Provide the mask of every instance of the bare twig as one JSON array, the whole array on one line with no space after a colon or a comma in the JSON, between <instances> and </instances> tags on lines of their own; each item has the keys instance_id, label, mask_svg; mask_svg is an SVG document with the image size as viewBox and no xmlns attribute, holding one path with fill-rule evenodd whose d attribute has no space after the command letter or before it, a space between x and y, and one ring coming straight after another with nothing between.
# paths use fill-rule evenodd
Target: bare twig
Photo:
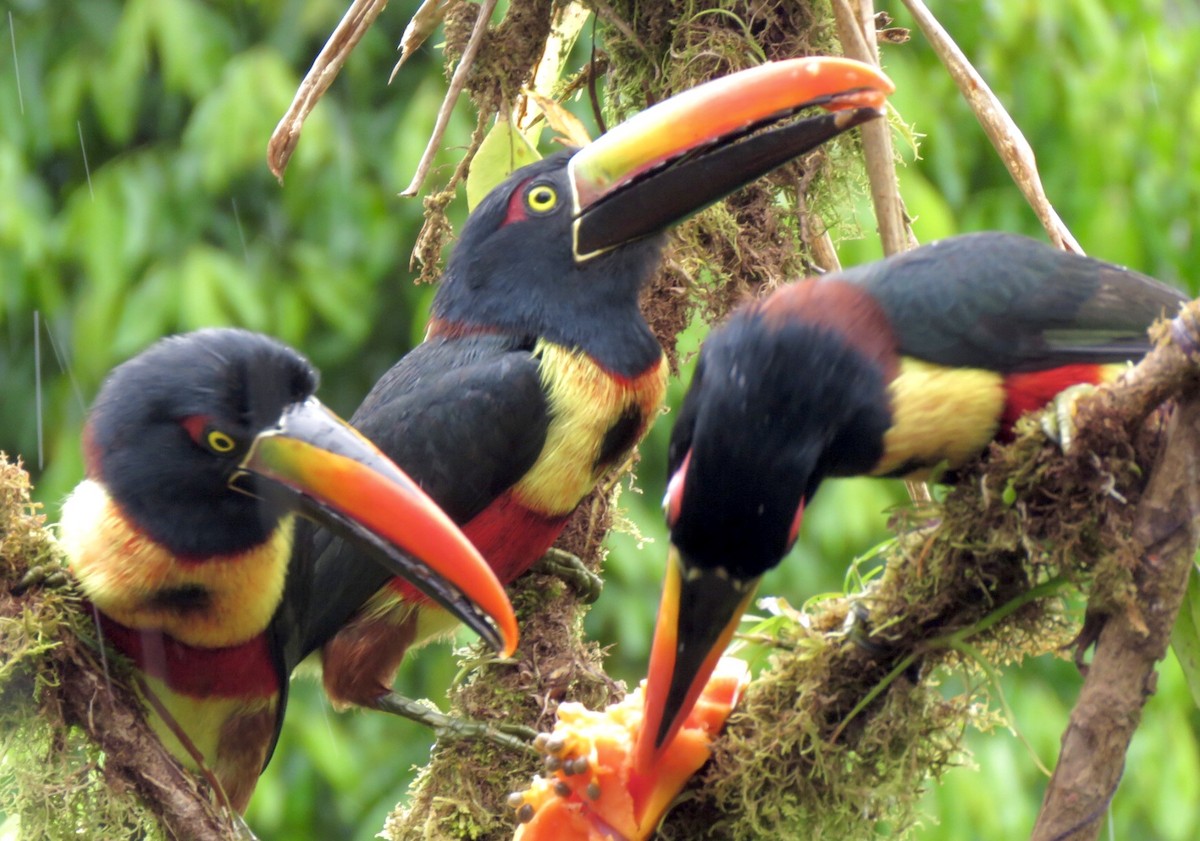
<instances>
[{"instance_id":1,"label":"bare twig","mask_svg":"<svg viewBox=\"0 0 1200 841\"><path fill-rule=\"evenodd\" d=\"M467 77L489 25L490 19L496 5L496 0L483 0L471 35L452 77L445 97L438 113L433 131L410 183L399 195L409 197L417 195L432 165L433 159L441 145L453 108L466 83Z\"/></svg>"},{"instance_id":2,"label":"bare twig","mask_svg":"<svg viewBox=\"0 0 1200 841\"><path fill-rule=\"evenodd\" d=\"M354 0L302 81L289 108L274 130L268 144L267 162L271 171L282 184L284 171L298 143L303 124L321 97L336 78L347 58L386 5L388 0Z\"/></svg>"},{"instance_id":3,"label":"bare twig","mask_svg":"<svg viewBox=\"0 0 1200 841\"><path fill-rule=\"evenodd\" d=\"M868 177L884 254L889 255L907 250L916 240L906 229L905 213L899 192L890 127L886 120L873 120L860 127ZM833 7L838 31L845 55L878 66L872 0L859 0L859 13L855 14L848 0L834 0Z\"/></svg>"},{"instance_id":4,"label":"bare twig","mask_svg":"<svg viewBox=\"0 0 1200 841\"><path fill-rule=\"evenodd\" d=\"M451 4L457 0L424 0L413 15L402 36L400 46L401 55L388 78L388 84L390 85L403 65L411 56L433 33L442 23L450 10Z\"/></svg>"},{"instance_id":5,"label":"bare twig","mask_svg":"<svg viewBox=\"0 0 1200 841\"><path fill-rule=\"evenodd\" d=\"M1081 254L1083 250L1054 209L1045 193L1037 168L1034 153L1019 128L979 73L921 0L903 0L969 105L1018 186L1037 215L1052 242L1058 247Z\"/></svg>"},{"instance_id":6,"label":"bare twig","mask_svg":"<svg viewBox=\"0 0 1200 841\"><path fill-rule=\"evenodd\" d=\"M802 186L798 184L795 192L798 215L803 222L803 235L817 267L826 272L832 272L841 270L841 265L829 233L828 227L818 214L811 210Z\"/></svg>"},{"instance_id":7,"label":"bare twig","mask_svg":"<svg viewBox=\"0 0 1200 841\"><path fill-rule=\"evenodd\" d=\"M884 254L891 255L908 250L916 241L909 225L899 190L890 126L886 120L872 120L860 127L868 179ZM834 0L833 7L836 24L845 54L850 57L879 66L877 43L874 36L875 20L872 0L858 0L858 14L852 9L850 0ZM923 482L906 481L906 488L911 499L918 504L931 502L930 488Z\"/></svg>"}]
</instances>

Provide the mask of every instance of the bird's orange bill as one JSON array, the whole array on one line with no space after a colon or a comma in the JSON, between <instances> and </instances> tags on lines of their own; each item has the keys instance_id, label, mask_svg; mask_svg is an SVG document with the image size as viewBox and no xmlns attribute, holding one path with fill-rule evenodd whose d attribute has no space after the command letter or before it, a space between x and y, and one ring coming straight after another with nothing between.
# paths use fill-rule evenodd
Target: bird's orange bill
<instances>
[{"instance_id":1,"label":"bird's orange bill","mask_svg":"<svg viewBox=\"0 0 1200 841\"><path fill-rule=\"evenodd\" d=\"M732 578L722 570L709 570L684 564L678 550L671 546L647 675L644 717L637 745L636 766L639 773L651 774L698 698L735 631L756 589L758 579L742 580Z\"/></svg>"},{"instance_id":2,"label":"bird's orange bill","mask_svg":"<svg viewBox=\"0 0 1200 841\"><path fill-rule=\"evenodd\" d=\"M691 777L710 759L712 743L749 683L748 664L734 657L722 658L676 738L672 740L651 772L643 775L634 766L634 743L641 728L644 684L621 701L595 713L572 701L560 704L553 733L540 735L533 745L546 754L547 775L535 777L529 789L511 795L510 802L520 823L513 841L641 841L652 836L664 814Z\"/></svg>"},{"instance_id":3,"label":"bird's orange bill","mask_svg":"<svg viewBox=\"0 0 1200 841\"><path fill-rule=\"evenodd\" d=\"M515 651L518 635L515 615L503 587L481 555L448 516L412 480L370 442L313 397L286 410L278 426L257 436L230 484L255 496L283 492L297 502L302 513L367 549L390 574L402 577L448 610L506 656Z\"/></svg>"},{"instance_id":4,"label":"bird's orange bill","mask_svg":"<svg viewBox=\"0 0 1200 841\"><path fill-rule=\"evenodd\" d=\"M569 165L575 204L574 242L576 259L583 260L617 246L661 230L852 127L882 114L881 108L895 85L872 65L841 57L806 57L769 63L702 84L661 102L627 120L576 153ZM817 106L833 112L783 125L800 110Z\"/></svg>"}]
</instances>

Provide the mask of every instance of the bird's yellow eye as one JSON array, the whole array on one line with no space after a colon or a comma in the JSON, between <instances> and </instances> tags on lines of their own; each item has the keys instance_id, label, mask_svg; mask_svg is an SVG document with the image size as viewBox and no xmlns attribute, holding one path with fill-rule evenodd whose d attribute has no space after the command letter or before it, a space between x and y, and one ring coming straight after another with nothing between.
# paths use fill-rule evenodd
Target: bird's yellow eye
<instances>
[{"instance_id":1,"label":"bird's yellow eye","mask_svg":"<svg viewBox=\"0 0 1200 841\"><path fill-rule=\"evenodd\" d=\"M535 213L544 214L553 210L558 202L558 192L552 187L545 184L536 184L529 189L526 195L526 202L530 210Z\"/></svg>"},{"instance_id":2,"label":"bird's yellow eye","mask_svg":"<svg viewBox=\"0 0 1200 841\"><path fill-rule=\"evenodd\" d=\"M233 451L236 447L236 442L231 436L219 430L214 429L207 432L205 440L209 448L213 451L220 454L225 454Z\"/></svg>"}]
</instances>

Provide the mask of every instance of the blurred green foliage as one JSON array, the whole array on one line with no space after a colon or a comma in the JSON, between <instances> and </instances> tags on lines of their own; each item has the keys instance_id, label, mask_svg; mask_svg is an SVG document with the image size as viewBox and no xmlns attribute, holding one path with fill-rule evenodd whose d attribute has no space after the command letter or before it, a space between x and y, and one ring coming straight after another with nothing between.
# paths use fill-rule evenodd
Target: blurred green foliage
<instances>
[{"instance_id":1,"label":"blurred green foliage","mask_svg":"<svg viewBox=\"0 0 1200 841\"><path fill-rule=\"evenodd\" d=\"M106 371L159 336L204 325L235 324L274 334L306 351L325 374L321 397L346 415L385 368L421 337L431 289L414 286L407 260L422 218L418 201L397 199L429 134L444 88L439 50L424 46L389 87L385 83L399 36L416 2L395 0L361 44L308 123L282 188L266 172L265 142L309 64L345 9L344 0L77 0L9 0L0 62L0 449L24 455L50 513L82 473L79 440L83 412ZM943 22L1013 114L1037 154L1048 195L1089 253L1140 269L1195 291L1200 274L1200 97L1194 79L1200 60L1200 10L1187 0L985 0L932 4ZM377 715L333 715L311 679L298 680L284 737L247 817L263 838L371 838L427 752L430 736L407 723ZM1038 234L1037 223L943 70L916 31L908 45L884 47L886 68L898 85L893 104L922 137L919 161L905 148L902 188L919 240L986 228ZM1134 743L1110 819L1114 838L1189 839L1200 822L1199 720L1177 665L1169 658ZM611 536L606 592L586 620L590 634L614 646L611 671L632 682L644 667L666 542L659 512L669 418L659 423L644 449L641 476L621 497L633 528ZM927 794L929 821L920 838L1007 839L1029 831L1046 781L1020 740L1002 730L970 739L975 756ZM827 484L810 507L795 556L768 577L761 590L800 603L815 593L842 590L846 561L884 538L887 510L905 497L892 483L847 481ZM1002 683L1021 736L1051 766L1079 678L1072 665L1049 659L1008 670ZM411 694L440 698L456 669L443 646L406 662L398 685ZM459 106L440 165L451 164L474 123L468 107ZM879 243L870 235L841 247L847 264L879 256ZM866 203L842 221L873 230ZM898 4L888 9L900 27L912 25Z\"/></svg>"}]
</instances>

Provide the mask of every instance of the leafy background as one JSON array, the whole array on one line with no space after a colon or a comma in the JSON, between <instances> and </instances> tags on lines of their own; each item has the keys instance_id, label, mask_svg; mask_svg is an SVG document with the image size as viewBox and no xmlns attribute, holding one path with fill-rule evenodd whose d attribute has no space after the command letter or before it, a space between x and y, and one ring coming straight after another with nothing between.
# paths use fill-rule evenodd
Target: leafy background
<instances>
[{"instance_id":1,"label":"leafy background","mask_svg":"<svg viewBox=\"0 0 1200 841\"><path fill-rule=\"evenodd\" d=\"M344 10L343 0L75 0L10 0L0 23L10 34L0 51L0 450L23 455L53 520L61 499L82 474L79 439L84 411L106 371L161 335L206 325L234 324L271 333L303 349L324 372L322 398L347 415L376 378L421 336L432 288L415 285L407 261L421 221L421 204L395 196L410 178L444 92L440 51L424 47L389 88L385 83L413 0L393 0L310 120L282 188L265 169L265 142L308 66ZM1047 192L1088 253L1150 273L1196 292L1200 273L1200 97L1194 79L1200 60L1200 11L1188 0L984 0L934 3L933 8L1022 126L1039 159ZM372 838L428 750L430 736L410 724L378 715L332 714L312 679L300 679L277 756L264 776L247 819L264 838ZM919 161L903 143L902 189L920 241L983 228L1039 234L1036 221L918 32L909 44L885 48L885 66L899 87L892 103L922 137ZM1051 767L1080 677L1066 661L1045 658L1007 670L1001 685L1015 715L1007 727L969 737L973 754L926 793L928 820L918 837L1003 839L1026 834L1046 783L1033 756ZM1167 658L1109 817L1112 837L1190 840L1200 824L1200 720L1174 658ZM612 645L611 672L633 682L644 668L666 541L659 513L669 415L646 443L641 476L621 500L633 527L611 537L606 591L587 619L590 633ZM796 602L844 587L846 562L884 538L887 510L904 498L895 484L851 480L827 484L809 509L799 546L761 589ZM412 695L439 698L456 672L446 647L437 645L407 662L398 685ZM856 210L866 235L840 248L846 264L879 256L866 206ZM443 177L474 122L468 106L459 104L441 163ZM888 9L900 26L911 25L898 4ZM456 223L466 214L462 197L450 211Z\"/></svg>"}]
</instances>

